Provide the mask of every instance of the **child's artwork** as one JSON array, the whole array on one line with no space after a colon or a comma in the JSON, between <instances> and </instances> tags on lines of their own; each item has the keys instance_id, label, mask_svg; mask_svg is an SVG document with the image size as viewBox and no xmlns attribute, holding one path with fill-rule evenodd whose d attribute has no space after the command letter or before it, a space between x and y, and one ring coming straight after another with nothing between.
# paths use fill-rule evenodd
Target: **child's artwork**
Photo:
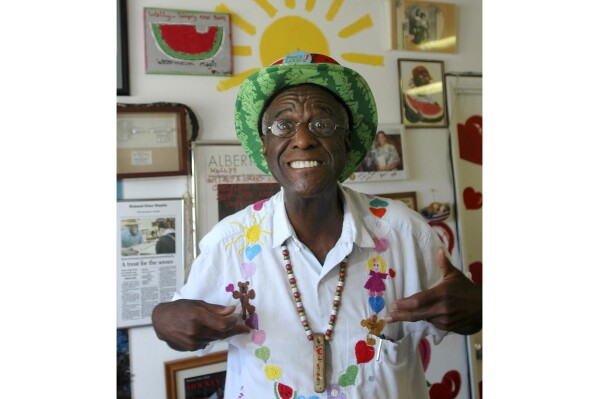
<instances>
[{"instance_id":1,"label":"child's artwork","mask_svg":"<svg viewBox=\"0 0 599 399\"><path fill-rule=\"evenodd\" d=\"M144 8L146 73L155 74L175 74L228 76L232 75L232 60L231 23L229 14L167 9Z\"/></svg>"}]
</instances>

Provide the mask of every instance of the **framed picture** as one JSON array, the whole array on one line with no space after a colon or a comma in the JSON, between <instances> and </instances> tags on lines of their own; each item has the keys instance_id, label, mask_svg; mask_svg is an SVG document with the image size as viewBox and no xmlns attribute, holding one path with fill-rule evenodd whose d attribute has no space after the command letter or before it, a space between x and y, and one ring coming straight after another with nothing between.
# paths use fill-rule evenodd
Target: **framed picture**
<instances>
[{"instance_id":1,"label":"framed picture","mask_svg":"<svg viewBox=\"0 0 599 399\"><path fill-rule=\"evenodd\" d=\"M186 115L185 108L180 106L160 105L139 105L117 104L117 178L187 175L189 171L190 158L186 128Z\"/></svg>"},{"instance_id":2,"label":"framed picture","mask_svg":"<svg viewBox=\"0 0 599 399\"><path fill-rule=\"evenodd\" d=\"M185 262L185 233L184 202L183 198L165 199L123 200L117 201L117 246L117 328L151 325L151 315L154 307L159 303L171 300L176 290L183 286Z\"/></svg>"},{"instance_id":3,"label":"framed picture","mask_svg":"<svg viewBox=\"0 0 599 399\"><path fill-rule=\"evenodd\" d=\"M151 74L173 74L196 75L231 76L233 71L231 33L231 14L156 8L144 8L144 17L146 73Z\"/></svg>"},{"instance_id":4,"label":"framed picture","mask_svg":"<svg viewBox=\"0 0 599 399\"><path fill-rule=\"evenodd\" d=\"M198 241L221 219L249 205L270 197L281 188L273 177L265 174L254 164L244 151L239 142L231 141L201 141L193 143L194 169L194 184L196 196L196 241Z\"/></svg>"},{"instance_id":5,"label":"framed picture","mask_svg":"<svg viewBox=\"0 0 599 399\"><path fill-rule=\"evenodd\" d=\"M402 1L389 1L391 20L391 45L392 49L423 52L456 53L457 45L456 12L456 4L413 0L404 0Z\"/></svg>"},{"instance_id":6,"label":"framed picture","mask_svg":"<svg viewBox=\"0 0 599 399\"><path fill-rule=\"evenodd\" d=\"M378 196L392 199L401 201L405 203L408 207L415 211L418 211L417 199L416 192L404 192L400 193L393 193L377 194Z\"/></svg>"},{"instance_id":7,"label":"framed picture","mask_svg":"<svg viewBox=\"0 0 599 399\"><path fill-rule=\"evenodd\" d=\"M215 399L223 399L225 385L226 371L227 351L213 353L199 357L191 357L165 362L166 394L166 399L210 398Z\"/></svg>"},{"instance_id":8,"label":"framed picture","mask_svg":"<svg viewBox=\"0 0 599 399\"><path fill-rule=\"evenodd\" d=\"M402 123L407 127L415 128L448 127L446 100L446 92L444 84L444 61L409 59L398 59L398 63L401 118Z\"/></svg>"},{"instance_id":9,"label":"framed picture","mask_svg":"<svg viewBox=\"0 0 599 399\"><path fill-rule=\"evenodd\" d=\"M361 163L356 169L355 173L350 176L346 182L350 183L354 182L373 181L400 180L407 179L407 165L405 157L404 143L405 131L401 125L387 124L379 124L376 136L372 144L371 149Z\"/></svg>"},{"instance_id":10,"label":"framed picture","mask_svg":"<svg viewBox=\"0 0 599 399\"><path fill-rule=\"evenodd\" d=\"M127 5L126 0L117 0L117 95L130 95L129 80L128 43L127 12Z\"/></svg>"}]
</instances>

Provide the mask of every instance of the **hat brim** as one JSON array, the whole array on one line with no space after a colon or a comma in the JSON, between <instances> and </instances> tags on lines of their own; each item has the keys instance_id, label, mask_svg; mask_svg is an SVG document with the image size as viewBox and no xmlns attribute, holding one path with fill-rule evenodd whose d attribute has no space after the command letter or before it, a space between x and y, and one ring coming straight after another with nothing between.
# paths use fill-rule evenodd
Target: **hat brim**
<instances>
[{"instance_id":1,"label":"hat brim","mask_svg":"<svg viewBox=\"0 0 599 399\"><path fill-rule=\"evenodd\" d=\"M273 95L285 88L305 84L311 84L321 86L336 94L345 104L352 115L351 150L347 158L346 166L339 178L341 182L347 179L362 161L371 147L372 142L376 133L378 120L375 100L370 88L364 78L356 72L338 64L316 63L273 65L260 70L249 76L240 87L235 106L235 127L238 140L245 151L258 168L267 174L271 174L262 152L263 148L259 130L261 122L260 117L265 106Z\"/></svg>"}]
</instances>

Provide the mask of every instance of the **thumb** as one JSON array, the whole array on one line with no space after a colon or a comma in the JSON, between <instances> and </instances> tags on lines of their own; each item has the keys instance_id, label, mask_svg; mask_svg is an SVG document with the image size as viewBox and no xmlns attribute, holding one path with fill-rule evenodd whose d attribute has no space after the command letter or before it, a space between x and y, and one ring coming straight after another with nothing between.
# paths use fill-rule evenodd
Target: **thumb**
<instances>
[{"instance_id":1,"label":"thumb","mask_svg":"<svg viewBox=\"0 0 599 399\"><path fill-rule=\"evenodd\" d=\"M199 299L198 304L206 310L212 313L217 314L221 316L227 316L231 314L235 311L236 307L235 305L223 306L223 305L207 303L207 302L200 300Z\"/></svg>"},{"instance_id":2,"label":"thumb","mask_svg":"<svg viewBox=\"0 0 599 399\"><path fill-rule=\"evenodd\" d=\"M439 247L437 251L437 262L444 278L451 274L455 268L454 267L449 260L445 255L445 250L441 247Z\"/></svg>"}]
</instances>

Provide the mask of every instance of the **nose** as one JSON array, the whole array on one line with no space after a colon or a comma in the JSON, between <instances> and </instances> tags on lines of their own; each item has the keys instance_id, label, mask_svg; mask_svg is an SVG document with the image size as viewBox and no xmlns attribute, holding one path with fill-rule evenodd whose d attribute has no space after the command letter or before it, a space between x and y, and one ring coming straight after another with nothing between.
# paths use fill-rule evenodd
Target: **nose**
<instances>
[{"instance_id":1,"label":"nose","mask_svg":"<svg viewBox=\"0 0 599 399\"><path fill-rule=\"evenodd\" d=\"M318 142L309 129L308 123L300 123L294 136L291 138L293 142L293 146L298 148L305 149L310 148L316 146Z\"/></svg>"}]
</instances>

